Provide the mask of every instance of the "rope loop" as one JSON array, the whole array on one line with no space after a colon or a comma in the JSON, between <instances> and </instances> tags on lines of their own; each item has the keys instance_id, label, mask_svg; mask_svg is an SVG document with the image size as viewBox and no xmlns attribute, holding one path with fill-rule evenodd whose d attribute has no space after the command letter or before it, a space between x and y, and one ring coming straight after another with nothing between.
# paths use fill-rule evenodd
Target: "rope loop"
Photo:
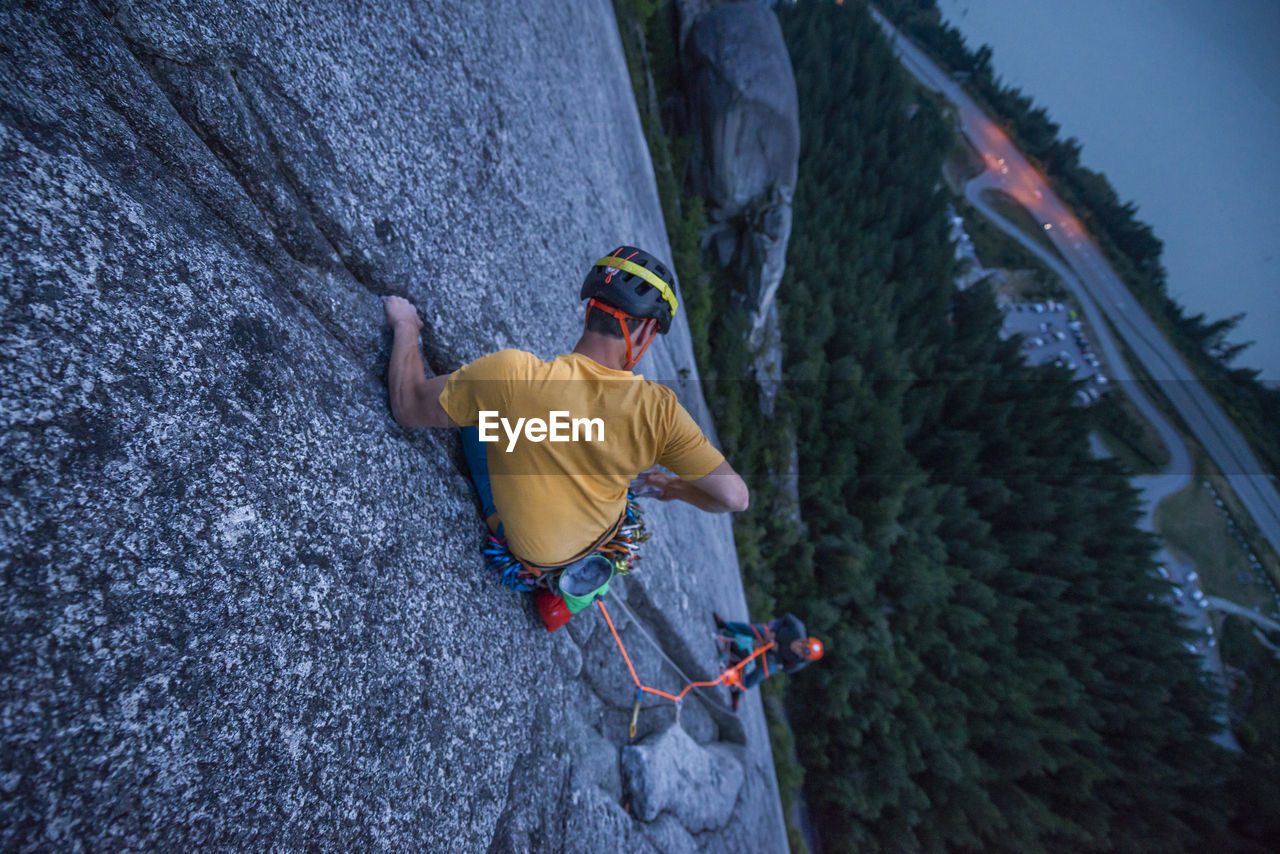
<instances>
[{"instance_id":1,"label":"rope loop","mask_svg":"<svg viewBox=\"0 0 1280 854\"><path fill-rule=\"evenodd\" d=\"M747 657L728 668L712 681L691 681L676 695L645 685L639 679L629 655L602 600L598 599L597 602L628 668L631 676L638 689L635 709L633 714L631 734L634 738L635 721L639 710L640 697L644 693L650 693L664 698L676 703L677 722L684 697L694 688L712 687L720 684L741 685L741 670L751 661L763 655L776 646L772 641L757 648Z\"/></svg>"}]
</instances>

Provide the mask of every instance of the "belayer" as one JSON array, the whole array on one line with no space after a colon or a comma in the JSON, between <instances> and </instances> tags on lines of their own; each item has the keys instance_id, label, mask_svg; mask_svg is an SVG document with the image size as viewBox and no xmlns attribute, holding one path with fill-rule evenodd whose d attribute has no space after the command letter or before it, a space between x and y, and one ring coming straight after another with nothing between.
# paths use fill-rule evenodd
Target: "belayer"
<instances>
[{"instance_id":1,"label":"belayer","mask_svg":"<svg viewBox=\"0 0 1280 854\"><path fill-rule=\"evenodd\" d=\"M738 711L742 692L753 688L765 679L779 672L795 673L812 661L820 659L824 653L823 645L819 638L807 636L804 624L792 614L763 623L726 622L716 613L712 613L729 668L731 668L765 645L771 647L749 662L742 670L740 678L730 689L733 711Z\"/></svg>"},{"instance_id":2,"label":"belayer","mask_svg":"<svg viewBox=\"0 0 1280 854\"><path fill-rule=\"evenodd\" d=\"M627 492L631 481L644 471L640 492L664 501L681 500L709 513L740 511L749 506L748 486L702 432L671 390L632 371L657 334L668 332L678 306L671 271L650 253L624 245L591 265L578 296L587 302L583 332L573 350L547 362L523 350L505 349L482 357L449 374L427 379L418 346L421 323L414 305L401 297L383 297L386 319L394 334L387 381L393 418L403 427L460 427L463 451L491 533L487 556L503 582L514 589L535 591L535 602L548 632L607 590L610 577L630 564L641 528L637 508ZM648 470L659 464L677 476Z\"/></svg>"}]
</instances>

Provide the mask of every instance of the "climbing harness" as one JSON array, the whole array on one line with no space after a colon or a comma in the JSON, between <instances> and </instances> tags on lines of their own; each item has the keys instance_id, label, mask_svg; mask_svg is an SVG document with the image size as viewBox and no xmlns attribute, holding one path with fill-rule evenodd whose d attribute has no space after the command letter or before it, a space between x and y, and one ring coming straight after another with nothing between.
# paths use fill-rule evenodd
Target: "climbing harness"
<instances>
[{"instance_id":1,"label":"climbing harness","mask_svg":"<svg viewBox=\"0 0 1280 854\"><path fill-rule=\"evenodd\" d=\"M611 561L615 574L625 575L636 568L635 564L640 560L639 546L651 537L645 527L642 511L633 494L628 493L625 509L617 524L598 542L581 555L556 566L545 566L522 560L512 552L506 542L490 533L483 551L488 568L502 585L518 592L530 592L540 589L558 592L558 580L567 567L599 554Z\"/></svg>"},{"instance_id":2,"label":"climbing harness","mask_svg":"<svg viewBox=\"0 0 1280 854\"><path fill-rule=\"evenodd\" d=\"M642 684L639 679L629 655L602 600L596 600L628 668L631 676L637 687L637 692L629 728L629 737L634 739L643 693L650 693L672 701L676 704L676 714L678 719L683 699L692 689L710 687L721 684L740 684L741 671L750 661L774 648L775 644L771 642L756 649L747 657L728 668L715 679L708 681L689 681L679 694L673 694Z\"/></svg>"},{"instance_id":3,"label":"climbing harness","mask_svg":"<svg viewBox=\"0 0 1280 854\"><path fill-rule=\"evenodd\" d=\"M490 533L484 551L488 568L502 585L519 592L555 593L562 595L574 614L594 601L598 604L622 655L637 689L629 729L630 737L634 739L643 695L649 693L673 701L678 722L684 697L694 688L707 688L722 684L741 688L742 669L776 646L771 642L758 648L745 658L724 670L716 679L708 681L692 681L642 629L642 634L688 684L676 695L642 684L601 596L608 592L608 580L590 591L574 586L565 579L565 575L586 569L582 576L597 580L606 577L591 571L593 563L602 563L601 558L611 562L613 573L624 575L633 570L640 559L639 546L651 537L645 526L643 514L634 494L628 491L626 507L618 522L601 540L580 556L557 566L543 566L520 560L503 540ZM699 694L694 694L710 708L723 714L732 714ZM542 614L549 631L554 629L546 614ZM618 604L630 614L630 609L619 600ZM565 615L556 626L569 618Z\"/></svg>"}]
</instances>

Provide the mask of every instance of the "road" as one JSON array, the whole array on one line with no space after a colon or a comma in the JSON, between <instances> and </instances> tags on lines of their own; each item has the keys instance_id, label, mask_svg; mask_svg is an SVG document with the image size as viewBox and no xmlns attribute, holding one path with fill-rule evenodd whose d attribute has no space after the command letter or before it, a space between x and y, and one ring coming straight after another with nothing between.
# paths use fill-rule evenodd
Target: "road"
<instances>
[{"instance_id":1,"label":"road","mask_svg":"<svg viewBox=\"0 0 1280 854\"><path fill-rule=\"evenodd\" d=\"M1249 620L1269 631L1280 632L1280 624L1254 611L1227 600L1212 596L1205 597L1211 608L1240 616Z\"/></svg>"},{"instance_id":2,"label":"road","mask_svg":"<svg viewBox=\"0 0 1280 854\"><path fill-rule=\"evenodd\" d=\"M1186 425L1227 479L1273 549L1280 553L1280 495L1243 437L1106 262L1103 255L1073 215L1003 133L958 85L873 9L874 16L889 36L903 65L926 86L944 95L956 108L964 135L987 160L988 170L966 185L966 196L988 216L993 212L978 198L984 189L997 189L1017 199L1040 222L1052 226L1045 232L1066 263L1056 260L1050 265L1061 275L1080 300L1096 307L1113 325L1141 365L1158 384ZM1192 472L1188 456L1179 473L1186 475ZM1100 338L1105 327L1089 317ZM1124 362L1106 353L1113 369Z\"/></svg>"},{"instance_id":3,"label":"road","mask_svg":"<svg viewBox=\"0 0 1280 854\"><path fill-rule=\"evenodd\" d=\"M871 12L888 35L904 67L925 85L947 97L958 110L962 132L986 159L988 169L965 185L965 197L986 217L1032 252L1060 277L1079 302L1117 387L1121 388L1157 432L1170 454L1170 462L1163 473L1132 478L1142 492L1143 514L1139 526L1154 533L1154 510L1160 501L1190 484L1194 472L1190 453L1178 432L1149 398L1130 369L1103 317L1108 318L1150 375L1158 380L1183 418L1220 467L1273 546L1280 552L1280 499L1245 442L1139 306L1078 223L1035 170L958 85L875 11ZM995 211L982 197L990 189L1012 195L1043 223L1057 224L1046 232L1059 255L1055 255ZM1186 600L1176 608L1189 626L1201 632L1211 627L1207 611ZM1175 582L1183 587L1192 569L1161 548L1154 559L1172 570ZM1222 679L1224 670L1216 647L1200 647L1202 666ZM1212 739L1225 748L1241 749L1223 716L1223 729ZM1226 465L1214 451L1226 454Z\"/></svg>"},{"instance_id":4,"label":"road","mask_svg":"<svg viewBox=\"0 0 1280 854\"><path fill-rule=\"evenodd\" d=\"M1170 455L1170 461L1162 473L1135 477L1131 481L1142 490L1143 514L1139 526L1154 533L1154 511L1157 504L1166 497L1183 489L1192 482L1193 468L1190 453L1178 432L1145 392L1123 357L1119 345L1104 322L1100 309L1073 271L1014 224L1007 221L982 199L984 191L992 187L985 173L966 185L966 198L985 216L1043 261L1073 291L1092 330L1097 348L1103 356L1110 372L1112 385L1125 393L1142 415L1154 428ZM1169 556L1161 555L1158 559L1163 560Z\"/></svg>"}]
</instances>

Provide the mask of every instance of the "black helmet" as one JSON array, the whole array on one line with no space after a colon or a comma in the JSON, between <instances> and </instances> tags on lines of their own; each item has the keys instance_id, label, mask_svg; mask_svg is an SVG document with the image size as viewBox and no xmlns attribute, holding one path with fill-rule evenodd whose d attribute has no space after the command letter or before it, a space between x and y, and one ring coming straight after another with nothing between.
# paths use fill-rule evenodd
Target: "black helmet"
<instances>
[{"instance_id":1,"label":"black helmet","mask_svg":"<svg viewBox=\"0 0 1280 854\"><path fill-rule=\"evenodd\" d=\"M641 319L652 318L658 320L658 330L664 334L668 332L678 305L674 289L675 279L669 268L645 251L629 246L623 246L595 263L585 278L580 291L580 299L594 299L618 309L632 317Z\"/></svg>"}]
</instances>

